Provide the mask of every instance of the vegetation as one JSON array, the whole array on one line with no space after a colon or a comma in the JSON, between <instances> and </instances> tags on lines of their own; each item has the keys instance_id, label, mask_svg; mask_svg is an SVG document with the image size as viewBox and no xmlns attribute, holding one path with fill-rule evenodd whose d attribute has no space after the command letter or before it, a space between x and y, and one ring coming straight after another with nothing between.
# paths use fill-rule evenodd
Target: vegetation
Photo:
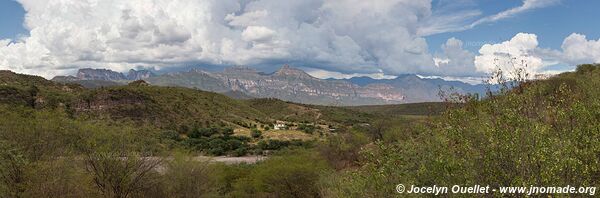
<instances>
[{"instance_id":1,"label":"vegetation","mask_svg":"<svg viewBox=\"0 0 600 198\"><path fill-rule=\"evenodd\" d=\"M446 110L446 104L442 102L428 102L426 103L415 103L392 105L375 105L365 106L347 107L350 109L356 110L362 112L384 116L395 115L408 115L419 116L438 115Z\"/></svg>"},{"instance_id":2,"label":"vegetation","mask_svg":"<svg viewBox=\"0 0 600 198\"><path fill-rule=\"evenodd\" d=\"M286 102L278 99L269 98L265 99L253 99L243 101L251 107L277 120L281 120L300 123L317 123L344 126L352 125L356 123L365 123L370 121L373 117L373 115L348 108L332 107L327 106L311 105L298 104L290 102Z\"/></svg>"},{"instance_id":3,"label":"vegetation","mask_svg":"<svg viewBox=\"0 0 600 198\"><path fill-rule=\"evenodd\" d=\"M233 129L229 128L195 128L187 135L188 139L182 140L184 138L177 137L176 141L180 140L179 142L189 149L197 151L201 151L208 154L215 155L222 155L227 154L231 155L240 156L246 155L249 148L248 144L249 138L241 136L233 136Z\"/></svg>"},{"instance_id":4,"label":"vegetation","mask_svg":"<svg viewBox=\"0 0 600 198\"><path fill-rule=\"evenodd\" d=\"M600 66L582 65L573 73L566 73L550 79L541 81L526 81L494 94L490 94L489 99L478 101L468 97L462 98L467 100L463 107L447 111L433 121L418 126L401 129L388 128L384 133L395 133L402 132L403 136L383 136L372 145L360 152L361 158L359 169L328 176L325 183L327 196L342 197L351 196L388 197L393 195L395 183L448 186L456 184L502 186L598 186L600 171L600 148L598 142L600 135L600 92L597 88L600 84Z\"/></svg>"},{"instance_id":5,"label":"vegetation","mask_svg":"<svg viewBox=\"0 0 600 198\"><path fill-rule=\"evenodd\" d=\"M313 124L302 123L298 125L298 130L300 130L306 133L311 134L312 134L317 130L318 126L316 126Z\"/></svg>"},{"instance_id":6,"label":"vegetation","mask_svg":"<svg viewBox=\"0 0 600 198\"><path fill-rule=\"evenodd\" d=\"M262 136L262 132L259 130L255 128L251 130L251 136L254 138L261 138Z\"/></svg>"},{"instance_id":7,"label":"vegetation","mask_svg":"<svg viewBox=\"0 0 600 198\"><path fill-rule=\"evenodd\" d=\"M600 173L600 65L581 65L575 72L565 73L546 80L497 79L504 87L482 99L475 96L451 95L445 103L360 107L330 107L295 104L273 99L234 100L217 94L180 88L147 86L141 81L131 85L90 90L81 87L54 83L35 77L0 71L0 197L396 197L395 184L431 186L473 185L508 186L599 186ZM278 120L293 123L301 135L325 131L322 126L332 129L312 141L273 139L267 135L278 131L266 129ZM196 157L200 155L218 155L241 156L250 154L267 155L266 159L257 163L226 164ZM247 136L239 135L236 130L246 130Z\"/></svg>"}]
</instances>

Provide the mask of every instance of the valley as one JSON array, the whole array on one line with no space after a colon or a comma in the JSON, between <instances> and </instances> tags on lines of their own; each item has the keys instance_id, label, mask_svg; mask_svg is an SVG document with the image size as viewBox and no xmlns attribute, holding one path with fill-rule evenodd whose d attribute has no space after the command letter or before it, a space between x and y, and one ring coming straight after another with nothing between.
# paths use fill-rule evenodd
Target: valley
<instances>
[{"instance_id":1,"label":"valley","mask_svg":"<svg viewBox=\"0 0 600 198\"><path fill-rule=\"evenodd\" d=\"M219 197L267 197L298 193L302 197L320 196L329 197L363 195L370 197L387 197L395 188L387 181L426 182L433 179L441 185L450 185L456 181L485 181L507 185L523 180L533 183L547 181L555 183L577 180L594 185L599 172L598 162L593 160L598 153L599 93L597 88L600 70L598 65L582 65L574 72L564 73L546 80L508 81L495 92L489 92L485 98L456 93L442 102L358 106L331 106L295 103L273 98L255 98L235 99L222 94L177 86L156 86L143 80L123 81L116 85L88 88L73 82L64 83L47 80L41 77L0 70L0 175L14 175L1 178L0 192L12 195L38 196L45 194L84 197L131 194L135 197L161 197L186 193ZM564 152L563 159L553 158L555 151ZM97 187L104 185L114 186L110 188ZM515 171L505 172L504 167ZM570 161L580 161L574 166Z\"/></svg>"}]
</instances>

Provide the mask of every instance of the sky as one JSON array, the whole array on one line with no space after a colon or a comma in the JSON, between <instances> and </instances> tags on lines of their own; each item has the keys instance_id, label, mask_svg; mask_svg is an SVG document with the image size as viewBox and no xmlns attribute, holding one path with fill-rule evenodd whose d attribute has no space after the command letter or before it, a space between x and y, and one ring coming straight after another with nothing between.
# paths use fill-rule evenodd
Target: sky
<instances>
[{"instance_id":1,"label":"sky","mask_svg":"<svg viewBox=\"0 0 600 198\"><path fill-rule=\"evenodd\" d=\"M421 76L437 76L452 79L472 79L500 69L504 71L522 67L530 74L550 74L573 70L577 64L600 62L600 24L596 20L595 8L600 7L600 1L592 0L331 0L290 0L283 3L279 0L71 0L51 1L29 0L0 0L0 69L47 77L72 74L79 68L106 68L123 72L133 68L144 68L162 72L194 67L216 70L232 65L245 65L267 72L273 71L285 64L300 67L319 78L347 78L355 76L369 76L375 78L390 78L403 74L417 74Z\"/></svg>"}]
</instances>

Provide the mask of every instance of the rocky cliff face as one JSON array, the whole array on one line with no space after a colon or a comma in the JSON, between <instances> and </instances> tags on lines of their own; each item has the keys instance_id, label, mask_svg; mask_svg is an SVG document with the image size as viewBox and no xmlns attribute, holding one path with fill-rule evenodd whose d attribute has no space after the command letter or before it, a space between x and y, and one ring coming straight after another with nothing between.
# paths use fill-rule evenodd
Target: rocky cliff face
<instances>
[{"instance_id":1,"label":"rocky cliff face","mask_svg":"<svg viewBox=\"0 0 600 198\"><path fill-rule=\"evenodd\" d=\"M97 80L114 81L127 80L126 76L124 74L110 70L104 69L95 69L87 68L85 69L80 69L76 75L76 78L82 80Z\"/></svg>"},{"instance_id":2,"label":"rocky cliff face","mask_svg":"<svg viewBox=\"0 0 600 198\"><path fill-rule=\"evenodd\" d=\"M366 77L359 77L346 80L326 79L319 79L312 76L299 69L284 65L278 70L270 74L261 73L252 68L239 66L227 68L221 72L211 72L195 69L185 72L177 72L160 75L155 75L151 72L146 70L130 70L126 76L121 73L103 69L83 69L78 72L77 76L55 77L55 81L62 81L77 82L83 85L92 84L86 87L111 86L118 82L124 84L123 82L142 79L154 85L165 86L178 86L222 93L237 93L245 98L274 98L306 104L331 105L372 105L440 101L438 93L441 88L446 90L453 86L457 92L466 93L484 93L486 88L482 85L472 85L456 81L447 81L440 79L422 79L415 75L401 75L394 79L373 79Z\"/></svg>"},{"instance_id":3,"label":"rocky cliff face","mask_svg":"<svg viewBox=\"0 0 600 198\"><path fill-rule=\"evenodd\" d=\"M65 81L69 82L84 81L130 81L141 80L156 76L155 74L148 70L135 70L131 69L126 76L122 73L106 69L99 69L86 68L82 69L79 69L75 76L57 76L52 79L54 81Z\"/></svg>"},{"instance_id":4,"label":"rocky cliff face","mask_svg":"<svg viewBox=\"0 0 600 198\"><path fill-rule=\"evenodd\" d=\"M156 76L154 73L148 70L136 70L130 69L127 75L127 80L141 80Z\"/></svg>"},{"instance_id":5,"label":"rocky cliff face","mask_svg":"<svg viewBox=\"0 0 600 198\"><path fill-rule=\"evenodd\" d=\"M301 70L292 67L288 65L285 65L272 74L264 74L250 68L244 67L233 67L225 69L223 72L216 72L212 73L198 70L192 70L188 72L181 72L169 74L147 79L151 84L172 86L176 85L223 93L224 92L233 91L243 93L251 97L260 98L278 98L284 100L309 104L332 105L352 105L375 104L386 104L403 103L404 97L402 93L394 91L390 86L378 86L362 87L343 80L324 80L313 77Z\"/></svg>"}]
</instances>

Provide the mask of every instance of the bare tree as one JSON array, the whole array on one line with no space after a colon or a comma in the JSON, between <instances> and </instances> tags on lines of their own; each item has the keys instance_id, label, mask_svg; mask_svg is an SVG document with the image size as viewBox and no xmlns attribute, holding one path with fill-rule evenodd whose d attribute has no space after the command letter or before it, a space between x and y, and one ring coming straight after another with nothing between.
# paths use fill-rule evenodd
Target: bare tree
<instances>
[{"instance_id":1,"label":"bare tree","mask_svg":"<svg viewBox=\"0 0 600 198\"><path fill-rule=\"evenodd\" d=\"M86 170L92 174L94 183L102 194L108 197L121 198L129 197L134 193L142 191L151 187L155 183L156 170L161 163L160 158L146 157L141 157L137 155L129 155L125 153L109 153L105 152L101 153L88 154L86 157Z\"/></svg>"}]
</instances>

